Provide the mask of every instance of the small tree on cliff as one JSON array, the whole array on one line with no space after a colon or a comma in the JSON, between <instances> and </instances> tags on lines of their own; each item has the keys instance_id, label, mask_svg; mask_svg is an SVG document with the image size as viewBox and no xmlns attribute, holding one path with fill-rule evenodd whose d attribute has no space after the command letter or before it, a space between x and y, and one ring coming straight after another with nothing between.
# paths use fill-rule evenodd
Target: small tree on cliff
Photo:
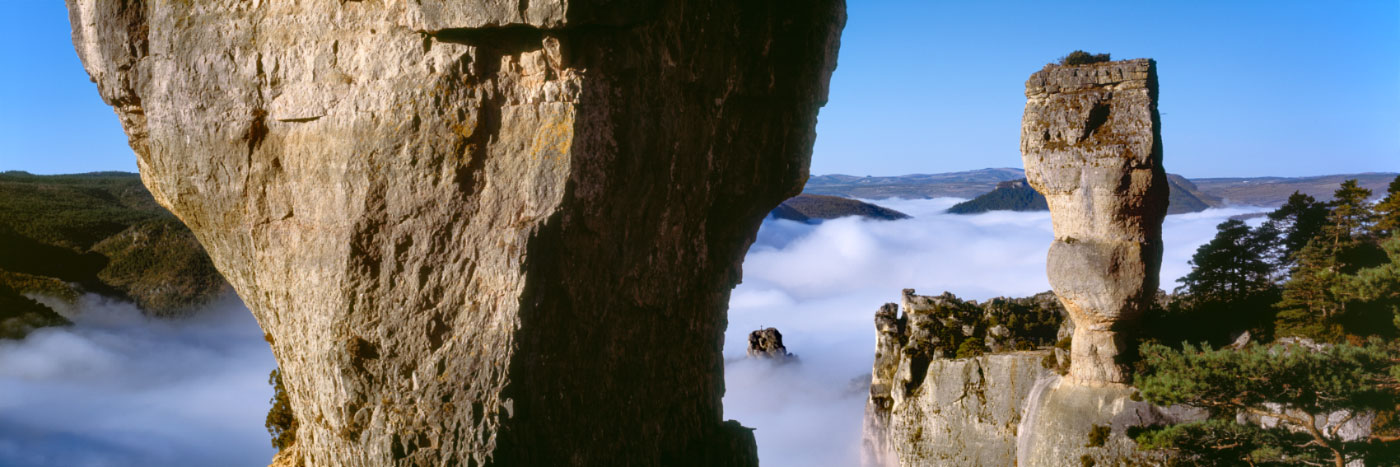
<instances>
[{"instance_id":1,"label":"small tree on cliff","mask_svg":"<svg viewBox=\"0 0 1400 467\"><path fill-rule=\"evenodd\" d=\"M270 400L271 406L265 421L265 426L272 437L271 441L273 446L280 451L289 447L295 442L296 437L297 423L291 410L289 398L283 385L280 368L276 368L269 374L269 384L273 386L274 394Z\"/></svg>"},{"instance_id":2,"label":"small tree on cliff","mask_svg":"<svg viewBox=\"0 0 1400 467\"><path fill-rule=\"evenodd\" d=\"M1111 61L1110 54L1106 53L1100 54L1093 54L1080 50L1076 50L1059 59L1059 65L1069 65L1069 66L1106 62Z\"/></svg>"},{"instance_id":3,"label":"small tree on cliff","mask_svg":"<svg viewBox=\"0 0 1400 467\"><path fill-rule=\"evenodd\" d=\"M1352 460L1365 459L1394 448L1396 437L1377 432L1368 438L1346 440L1339 432L1342 424L1325 423L1331 415L1341 412L1346 419L1371 411L1394 411L1397 401L1400 353L1377 340L1363 346L1338 345L1316 350L1300 345L1251 346L1240 350L1185 347L1180 351L1151 343L1140 348L1145 370L1137 379L1143 399L1157 405L1186 404L1208 410L1209 419L1153 428L1137 435L1140 449L1176 449L1182 462L1200 465L1251 465L1281 463L1343 466ZM1237 416L1253 421L1238 424Z\"/></svg>"}]
</instances>

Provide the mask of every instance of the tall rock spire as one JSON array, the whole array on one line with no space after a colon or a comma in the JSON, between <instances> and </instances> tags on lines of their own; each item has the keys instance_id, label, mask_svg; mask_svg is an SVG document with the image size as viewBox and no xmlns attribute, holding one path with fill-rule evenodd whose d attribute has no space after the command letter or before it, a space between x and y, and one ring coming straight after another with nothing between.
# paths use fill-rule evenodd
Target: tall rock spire
<instances>
[{"instance_id":1,"label":"tall rock spire","mask_svg":"<svg viewBox=\"0 0 1400 467\"><path fill-rule=\"evenodd\" d=\"M1047 198L1056 235L1048 253L1047 272L1052 287L1067 309L1076 328L1072 339L1070 379L1082 383L1125 383L1131 377L1121 358L1132 340L1138 317L1149 307L1158 288L1162 251L1161 226L1168 204L1168 183L1163 165L1155 62L1150 58L1072 66L1049 65L1032 75L1026 84L1027 102L1022 124L1021 145L1023 161L1030 184Z\"/></svg>"}]
</instances>

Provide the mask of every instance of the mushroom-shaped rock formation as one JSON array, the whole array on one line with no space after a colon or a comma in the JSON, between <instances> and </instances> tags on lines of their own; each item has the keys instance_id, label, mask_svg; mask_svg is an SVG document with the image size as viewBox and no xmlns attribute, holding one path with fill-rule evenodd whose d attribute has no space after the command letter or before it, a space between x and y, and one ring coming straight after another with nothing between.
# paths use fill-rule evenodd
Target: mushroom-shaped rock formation
<instances>
[{"instance_id":1,"label":"mushroom-shaped rock formation","mask_svg":"<svg viewBox=\"0 0 1400 467\"><path fill-rule=\"evenodd\" d=\"M115 108L137 157L143 180L156 198L190 227L263 326L277 358L299 427L294 451L309 465L467 465L756 464L752 432L722 418L722 343L728 294L740 277L741 259L764 216L781 201L798 193L806 179L817 111L824 103L845 17L843 0L791 2L537 0L528 2L281 0L140 1L67 0L76 50L104 100ZM665 345L672 353L638 351Z\"/></svg>"},{"instance_id":2,"label":"mushroom-shaped rock formation","mask_svg":"<svg viewBox=\"0 0 1400 467\"><path fill-rule=\"evenodd\" d=\"M1130 376L1121 359L1129 343L1138 317L1151 305L1158 286L1162 252L1161 225L1168 205L1168 183L1163 165L1155 62L1150 58L1072 66L1049 65L1032 75L1026 84L1027 103L1022 123L1021 150L1029 183L1046 197L1052 216L1055 237L1048 254L1047 272L1052 287L1074 322L1069 379L1083 383L1125 383Z\"/></svg>"}]
</instances>

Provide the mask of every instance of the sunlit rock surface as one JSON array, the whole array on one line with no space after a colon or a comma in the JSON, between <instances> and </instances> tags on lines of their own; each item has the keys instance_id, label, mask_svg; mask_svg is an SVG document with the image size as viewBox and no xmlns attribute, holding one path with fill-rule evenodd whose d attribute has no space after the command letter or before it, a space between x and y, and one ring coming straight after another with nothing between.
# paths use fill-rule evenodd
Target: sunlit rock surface
<instances>
[{"instance_id":1,"label":"sunlit rock surface","mask_svg":"<svg viewBox=\"0 0 1400 467\"><path fill-rule=\"evenodd\" d=\"M1075 325L1069 378L1084 384L1126 383L1130 376L1122 357L1134 335L1137 318L1150 306L1158 287L1162 253L1161 226L1168 204L1168 180L1162 164L1162 148L1155 62L1150 58L1072 66L1049 65L1032 75L1026 83L1027 102L1022 123L1021 146L1028 181L1047 198L1056 235L1047 257L1047 273L1053 289L1064 304Z\"/></svg>"},{"instance_id":2,"label":"sunlit rock surface","mask_svg":"<svg viewBox=\"0 0 1400 467\"><path fill-rule=\"evenodd\" d=\"M740 261L765 213L800 190L806 178L817 110L825 102L844 18L844 2L566 1L501 2L290 0L132 1L68 0L75 47L104 100L115 108L137 155L143 180L158 201L188 225L259 320L278 359L299 425L297 451L308 465L606 465L615 463L728 465L756 463L751 431L722 420L722 334L729 291L739 280Z\"/></svg>"}]
</instances>

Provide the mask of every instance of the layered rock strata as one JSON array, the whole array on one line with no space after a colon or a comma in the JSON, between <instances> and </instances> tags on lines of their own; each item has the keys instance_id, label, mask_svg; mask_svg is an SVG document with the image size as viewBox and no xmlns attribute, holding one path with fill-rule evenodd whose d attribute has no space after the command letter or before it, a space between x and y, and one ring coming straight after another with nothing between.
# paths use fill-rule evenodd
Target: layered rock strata
<instances>
[{"instance_id":1,"label":"layered rock strata","mask_svg":"<svg viewBox=\"0 0 1400 467\"><path fill-rule=\"evenodd\" d=\"M1026 84L1027 103L1022 123L1021 148L1028 181L1046 197L1051 212L1055 236L1047 257L1047 273L1053 289L1064 304L1075 326L1068 379L1086 384L1125 383L1130 377L1123 358L1130 345L1137 318L1149 307L1158 286L1162 251L1161 224L1168 205L1168 183L1163 166L1155 62L1149 58L1074 66L1049 65L1032 75Z\"/></svg>"},{"instance_id":2,"label":"layered rock strata","mask_svg":"<svg viewBox=\"0 0 1400 467\"><path fill-rule=\"evenodd\" d=\"M817 109L824 103L844 20L844 2L568 1L497 2L292 0L140 1L67 0L76 49L105 102L115 107L152 195L190 227L263 326L279 363L299 426L295 451L307 465L463 465L754 464L752 432L722 418L722 334L729 291L739 280L741 259L765 213L801 189L807 174Z\"/></svg>"}]
</instances>

